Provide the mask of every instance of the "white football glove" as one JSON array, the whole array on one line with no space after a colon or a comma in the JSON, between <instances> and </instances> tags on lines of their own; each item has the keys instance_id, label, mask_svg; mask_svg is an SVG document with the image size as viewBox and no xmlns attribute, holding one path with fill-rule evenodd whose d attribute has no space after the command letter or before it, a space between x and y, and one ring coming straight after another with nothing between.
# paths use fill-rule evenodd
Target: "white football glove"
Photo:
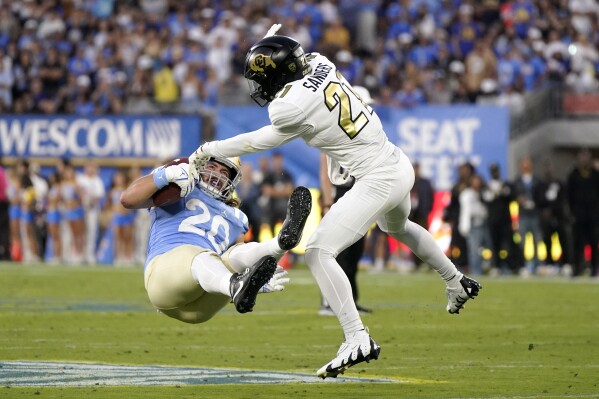
<instances>
[{"instance_id":1,"label":"white football glove","mask_svg":"<svg viewBox=\"0 0 599 399\"><path fill-rule=\"evenodd\" d=\"M206 164L210 158L210 155L206 154L203 150L203 144L192 154L188 158L191 172L194 178L195 179L200 180L200 174L203 170Z\"/></svg>"},{"instance_id":2,"label":"white football glove","mask_svg":"<svg viewBox=\"0 0 599 399\"><path fill-rule=\"evenodd\" d=\"M285 285L289 283L291 279L288 277L288 273L282 266L278 265L277 266L276 270L273 276L264 286L260 288L259 293L270 293L278 291L282 291L285 289Z\"/></svg>"},{"instance_id":3,"label":"white football glove","mask_svg":"<svg viewBox=\"0 0 599 399\"><path fill-rule=\"evenodd\" d=\"M264 37L265 38L270 37L275 35L277 31L281 28L282 25L280 24L273 24Z\"/></svg>"},{"instance_id":4,"label":"white football glove","mask_svg":"<svg viewBox=\"0 0 599 399\"><path fill-rule=\"evenodd\" d=\"M176 165L172 165L165 168L165 174L168 181L177 184L181 188L181 192L180 196L185 197L192 192L198 180L194 177L190 170L190 165L186 163L181 163Z\"/></svg>"}]
</instances>

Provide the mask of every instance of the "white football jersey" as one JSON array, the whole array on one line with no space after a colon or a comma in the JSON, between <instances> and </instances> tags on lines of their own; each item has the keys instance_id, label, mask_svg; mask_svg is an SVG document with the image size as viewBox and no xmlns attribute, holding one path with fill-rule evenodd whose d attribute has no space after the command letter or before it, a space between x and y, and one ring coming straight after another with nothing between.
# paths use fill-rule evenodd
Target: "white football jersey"
<instances>
[{"instance_id":1,"label":"white football jersey","mask_svg":"<svg viewBox=\"0 0 599 399\"><path fill-rule=\"evenodd\" d=\"M307 59L313 71L302 79L289 83L278 92L275 98L268 106L269 118L272 124L256 131L239 135L228 140L206 143L203 148L207 154L226 157L237 156L273 148L300 137L309 145L322 151L327 155L329 163L329 176L334 184L342 184L345 177L350 175L358 179L384 162L392 155L396 148L388 139L376 114L353 90L351 86L326 57L316 53L307 54Z\"/></svg>"},{"instance_id":2,"label":"white football jersey","mask_svg":"<svg viewBox=\"0 0 599 399\"><path fill-rule=\"evenodd\" d=\"M301 131L300 136L307 144L324 152L328 156L329 166L336 163L352 176L359 178L386 160L395 151L395 146L389 142L377 115L353 90L351 86L337 70L334 64L325 57L317 53L307 54L308 63L312 66L312 73L300 80L294 81L283 88L269 106L269 117L274 128L283 132ZM329 176L334 180L330 173L339 172L333 167L329 167Z\"/></svg>"}]
</instances>

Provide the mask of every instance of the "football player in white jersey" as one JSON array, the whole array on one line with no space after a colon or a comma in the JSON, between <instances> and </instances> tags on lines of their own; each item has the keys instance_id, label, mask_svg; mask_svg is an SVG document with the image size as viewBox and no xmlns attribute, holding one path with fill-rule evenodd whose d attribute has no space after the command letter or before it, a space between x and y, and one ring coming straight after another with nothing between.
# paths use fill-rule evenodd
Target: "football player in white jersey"
<instances>
[{"instance_id":1,"label":"football player in white jersey","mask_svg":"<svg viewBox=\"0 0 599 399\"><path fill-rule=\"evenodd\" d=\"M446 308L449 313L458 313L467 300L476 297L481 287L477 282L463 275L452 263L438 246L428 231L408 220L410 209L410 190L414 182L414 172L408 157L387 138L377 114L355 92L330 60L317 53L305 54L298 42L291 38L277 35L275 25L264 38L251 47L247 54L244 74L250 85L252 98L261 106L269 104L268 111L271 124L260 129L225 140L205 143L190 156L191 173L195 167L200 171L208 156L226 157L237 156L274 148L297 138L327 154L329 178L335 184L342 184L352 178L356 180L353 188L331 207L308 242L305 255L308 266L325 298L340 321L345 338L335 357L317 371L317 375L323 378L336 376L355 364L378 358L380 348L365 329L352 298L351 287L345 274L334 259L337 255L365 234L371 225L376 222L382 230L405 244L421 259L433 267L445 281L448 304Z\"/></svg>"},{"instance_id":2,"label":"football player in white jersey","mask_svg":"<svg viewBox=\"0 0 599 399\"><path fill-rule=\"evenodd\" d=\"M264 243L243 243L241 239L248 228L248 217L238 209L239 201L233 196L236 185L242 179L239 158L216 158L210 158L197 179L188 180L189 164L184 162L158 168L151 173L134 181L121 195L121 203L128 209L150 208L151 226L144 276L146 289L150 300L154 307L167 316L189 323L201 323L210 319L228 303L233 302L238 312L244 313L253 311L257 294L283 290L288 280L287 273L276 262L285 252L298 244L311 207L311 194L307 188L299 187L293 192L289 201L287 217L278 236ZM181 200L167 205L154 206L153 196L156 192L171 183L176 183L181 189Z\"/></svg>"}]
</instances>

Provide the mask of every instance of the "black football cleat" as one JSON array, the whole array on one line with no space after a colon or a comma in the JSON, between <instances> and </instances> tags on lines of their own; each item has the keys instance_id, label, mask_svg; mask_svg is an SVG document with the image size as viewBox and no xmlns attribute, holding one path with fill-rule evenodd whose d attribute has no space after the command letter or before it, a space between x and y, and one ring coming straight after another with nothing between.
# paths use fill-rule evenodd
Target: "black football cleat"
<instances>
[{"instance_id":1,"label":"black football cleat","mask_svg":"<svg viewBox=\"0 0 599 399\"><path fill-rule=\"evenodd\" d=\"M230 292L232 300L238 312L243 313L252 312L254 306L256 301L256 297L260 289L265 284L272 278L276 270L277 262L275 258L271 256L266 256L258 261L255 265L245 270L243 274L235 273L231 276L230 283Z\"/></svg>"},{"instance_id":2,"label":"black football cleat","mask_svg":"<svg viewBox=\"0 0 599 399\"><path fill-rule=\"evenodd\" d=\"M310 191L306 187L300 186L293 191L289 200L286 218L278 235L278 243L280 248L284 250L288 250L292 249L298 245L301 239L304 227L311 210L312 204L312 199Z\"/></svg>"}]
</instances>

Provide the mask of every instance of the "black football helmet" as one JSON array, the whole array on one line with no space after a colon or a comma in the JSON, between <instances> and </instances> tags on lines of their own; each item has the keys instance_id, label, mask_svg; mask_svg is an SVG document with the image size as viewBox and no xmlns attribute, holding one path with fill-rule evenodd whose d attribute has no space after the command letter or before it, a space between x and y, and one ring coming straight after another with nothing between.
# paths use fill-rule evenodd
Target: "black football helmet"
<instances>
[{"instance_id":1,"label":"black football helmet","mask_svg":"<svg viewBox=\"0 0 599 399\"><path fill-rule=\"evenodd\" d=\"M250 96L262 107L272 101L278 91L282 89L285 84L302 78L307 74L311 72L311 68L307 62L304 52L300 44L296 40L285 36L276 35L264 38L251 47L246 56L244 75L250 86Z\"/></svg>"}]
</instances>

